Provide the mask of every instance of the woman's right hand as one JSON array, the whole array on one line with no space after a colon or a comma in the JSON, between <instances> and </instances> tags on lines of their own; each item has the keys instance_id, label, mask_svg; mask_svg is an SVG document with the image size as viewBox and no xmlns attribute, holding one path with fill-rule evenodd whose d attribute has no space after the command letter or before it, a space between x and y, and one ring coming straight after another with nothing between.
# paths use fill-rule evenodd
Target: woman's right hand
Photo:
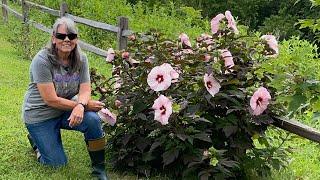
<instances>
[{"instance_id":1,"label":"woman's right hand","mask_svg":"<svg viewBox=\"0 0 320 180\"><path fill-rule=\"evenodd\" d=\"M90 111L94 111L96 112L102 109L105 105L105 104L99 101L95 100L89 100L87 106L86 110Z\"/></svg>"},{"instance_id":2,"label":"woman's right hand","mask_svg":"<svg viewBox=\"0 0 320 180\"><path fill-rule=\"evenodd\" d=\"M83 118L84 114L84 108L82 104L77 104L73 109L69 118L68 117L69 122L69 126L72 127L76 126L82 123Z\"/></svg>"}]
</instances>

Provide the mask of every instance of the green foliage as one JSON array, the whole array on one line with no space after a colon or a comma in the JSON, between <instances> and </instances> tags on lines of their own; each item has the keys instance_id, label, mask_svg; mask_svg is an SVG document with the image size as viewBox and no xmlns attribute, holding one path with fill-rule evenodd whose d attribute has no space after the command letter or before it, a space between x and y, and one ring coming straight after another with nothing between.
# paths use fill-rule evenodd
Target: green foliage
<instances>
[{"instance_id":1,"label":"green foliage","mask_svg":"<svg viewBox=\"0 0 320 180\"><path fill-rule=\"evenodd\" d=\"M307 28L311 29L314 34L316 35L317 39L316 41L319 43L320 41L320 19L318 15L317 18L309 19L305 19L299 20L298 24L300 24L300 28L303 29L303 28ZM310 0L310 1L312 4L313 8L319 6L320 6L320 1L318 0Z\"/></svg>"},{"instance_id":2,"label":"green foliage","mask_svg":"<svg viewBox=\"0 0 320 180\"><path fill-rule=\"evenodd\" d=\"M320 64L319 59L317 59L318 54L316 53L317 47L304 40L301 40L295 36L292 39L282 42L279 58L268 61L263 64L261 69L256 72L260 74L263 73L270 74L274 77L268 85L276 89L279 96L277 102L286 106L286 107L291 114L291 116L303 113L306 110L310 110L314 112L319 112L319 103L320 99L319 95L320 91Z\"/></svg>"},{"instance_id":3,"label":"green foliage","mask_svg":"<svg viewBox=\"0 0 320 180\"><path fill-rule=\"evenodd\" d=\"M281 167L285 152L276 151L270 144L267 148L255 149L251 137L257 134L263 134L267 127L272 121L270 116L267 112L259 116L254 116L250 114L249 100L256 87L265 86L269 79L265 75L259 76L253 74L260 61L266 61L263 55L266 51L265 44L256 36L252 37L236 35L224 25L219 34L204 38L203 36L196 38L197 46L190 49L177 41L164 37L157 30L146 33L137 33L126 52L116 52L114 75L121 79L121 87L117 89L112 88L117 79L108 79L98 74L94 69L91 74L95 94L99 94L102 100L106 103L107 107L118 113L117 125L113 127L106 126L106 130L109 134L109 149L111 160L115 168L124 171L133 170L134 172L148 176L161 172L176 178L207 177L221 178L240 177L248 176L243 165L247 158L254 159L263 152L269 157L269 161L261 162L261 168L255 168L266 174L270 173L271 168L265 170L266 166L270 167L274 166ZM147 83L148 74L154 67L168 62L181 73L178 82L171 84L170 88L160 93L152 90ZM173 101L173 113L170 117L168 125L160 125L154 118L154 111L151 107L158 95L164 95ZM220 92L213 97L207 92L203 79L205 73L212 74L221 84ZM230 49L236 65L231 70L225 67L220 53L220 49ZM120 100L123 104L118 110L114 103L115 99ZM205 62L205 55L211 56L209 62ZM247 149L252 149L254 155L246 153ZM129 51L130 57L123 57ZM113 92L116 97L109 96ZM148 58L151 62L145 62Z\"/></svg>"},{"instance_id":4,"label":"green foliage","mask_svg":"<svg viewBox=\"0 0 320 180\"><path fill-rule=\"evenodd\" d=\"M264 26L261 26L258 30L264 33L271 33L275 35L281 39L281 40L284 39L288 38L292 36L301 36L304 34L296 28L295 27L294 25L297 21L297 17L295 16L285 16L277 15L273 15L265 19L264 24Z\"/></svg>"},{"instance_id":5,"label":"green foliage","mask_svg":"<svg viewBox=\"0 0 320 180\"><path fill-rule=\"evenodd\" d=\"M293 140L296 140L289 133L279 129L276 129L271 126L268 129L265 136L262 136L257 134L252 137L254 144L256 148L248 151L243 164L244 170L247 172L245 173L250 175L250 179L259 179L259 177L272 177L271 170L276 170L278 171L285 167L283 165L287 166L289 163L287 156L291 154L293 148L287 145Z\"/></svg>"}]
</instances>

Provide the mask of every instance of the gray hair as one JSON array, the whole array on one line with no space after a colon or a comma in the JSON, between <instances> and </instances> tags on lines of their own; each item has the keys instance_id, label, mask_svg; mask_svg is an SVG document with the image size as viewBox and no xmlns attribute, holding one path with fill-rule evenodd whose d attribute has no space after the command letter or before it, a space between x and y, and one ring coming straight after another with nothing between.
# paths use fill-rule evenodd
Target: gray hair
<instances>
[{"instance_id":1,"label":"gray hair","mask_svg":"<svg viewBox=\"0 0 320 180\"><path fill-rule=\"evenodd\" d=\"M64 24L66 25L67 33L73 33L78 34L78 30L75 23L72 19L65 17L61 17L56 20L53 26L52 35L55 35L60 25ZM68 72L72 73L75 72L79 70L81 65L81 61L80 57L81 51L80 47L76 44L75 48L72 50L69 56L70 64L70 71ZM54 45L51 39L50 41L46 47L49 53L48 52L48 57L50 61L54 66L58 66L61 64L59 59L58 56L57 49L55 45L55 43Z\"/></svg>"},{"instance_id":2,"label":"gray hair","mask_svg":"<svg viewBox=\"0 0 320 180\"><path fill-rule=\"evenodd\" d=\"M72 19L66 17L62 17L57 19L53 26L53 33L54 35L57 31L60 25L65 24L67 28L67 33L73 33L78 34L78 30L75 23Z\"/></svg>"}]
</instances>

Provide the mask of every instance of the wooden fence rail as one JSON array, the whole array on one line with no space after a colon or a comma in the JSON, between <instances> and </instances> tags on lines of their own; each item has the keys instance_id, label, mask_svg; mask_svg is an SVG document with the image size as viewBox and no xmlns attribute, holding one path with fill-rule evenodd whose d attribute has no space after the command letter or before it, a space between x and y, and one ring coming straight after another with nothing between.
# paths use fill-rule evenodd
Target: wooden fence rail
<instances>
[{"instance_id":1,"label":"wooden fence rail","mask_svg":"<svg viewBox=\"0 0 320 180\"><path fill-rule=\"evenodd\" d=\"M48 33L52 33L52 29L49 28L35 21L28 18L29 10L30 8L34 8L43 12L51 15L56 17L60 17L64 16L73 19L75 22L83 24L93 28L99 29L114 33L117 35L117 49L121 50L127 48L127 36L131 35L133 32L128 29L128 19L125 17L118 17L118 25L116 26L88 19L81 17L75 16L69 13L68 12L68 8L67 4L63 2L60 6L60 10L52 9L29 1L23 0L19 1L22 6L23 13L21 14L8 6L7 4L7 0L2 0L1 7L2 5L3 18L4 22L8 22L8 12L12 13L15 17L24 22L25 26L24 30L28 31L29 27L27 26L31 25L37 29ZM79 40L79 44L82 49L89 51L103 57L106 57L107 51L86 42ZM29 49L26 46L25 50ZM28 34L29 32L23 33Z\"/></svg>"},{"instance_id":2,"label":"wooden fence rail","mask_svg":"<svg viewBox=\"0 0 320 180\"><path fill-rule=\"evenodd\" d=\"M28 18L29 8L35 8L41 11L52 15L58 17L65 16L70 18L77 22L91 27L96 28L115 33L117 34L117 48L121 50L127 48L127 36L131 35L132 31L128 30L128 19L125 17L118 17L118 24L119 25L115 26L100 22L76 16L68 13L68 8L66 3L61 3L60 10L56 10L40 5L34 3L29 1L21 0L20 3L22 4L23 14L19 13L7 5L7 0L2 0L1 4L2 8L3 19L5 23L8 22L8 12L12 13L14 16L24 22L25 29L28 31L28 25L32 24L31 25L36 28L40 30L48 33L52 33L52 29L48 28L47 27ZM273 118L274 122L273 125L280 128L308 139L316 142L320 143L320 132L315 129L298 122L298 121L281 118L274 115ZM89 51L103 57L106 57L107 51L104 50L87 43L79 40L79 44L82 49Z\"/></svg>"}]
</instances>

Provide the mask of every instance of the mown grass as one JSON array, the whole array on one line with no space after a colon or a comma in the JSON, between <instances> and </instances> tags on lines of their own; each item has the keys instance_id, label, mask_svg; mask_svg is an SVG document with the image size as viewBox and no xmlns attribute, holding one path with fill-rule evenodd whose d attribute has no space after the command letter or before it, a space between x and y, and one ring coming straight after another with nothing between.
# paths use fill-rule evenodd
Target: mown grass
<instances>
[{"instance_id":1,"label":"mown grass","mask_svg":"<svg viewBox=\"0 0 320 180\"><path fill-rule=\"evenodd\" d=\"M62 130L62 136L65 150L69 160L68 165L62 168L54 169L39 165L36 161L26 137L27 132L22 121L20 116L22 100L29 81L29 74L28 70L31 61L22 59L18 54L15 47L6 41L5 35L6 29L4 24L0 23L0 116L0 179L90 179L90 161L87 153L85 144L81 133ZM294 148L294 152L291 156L292 160L288 167L278 172L274 171L271 177L266 179L320 179L320 149L318 144L309 141L301 138L297 138L286 143ZM106 65L103 59L89 54L90 63L91 67L99 67L99 71L110 75L110 66ZM134 176L122 176L116 173L108 171L111 179L138 179Z\"/></svg>"}]
</instances>

